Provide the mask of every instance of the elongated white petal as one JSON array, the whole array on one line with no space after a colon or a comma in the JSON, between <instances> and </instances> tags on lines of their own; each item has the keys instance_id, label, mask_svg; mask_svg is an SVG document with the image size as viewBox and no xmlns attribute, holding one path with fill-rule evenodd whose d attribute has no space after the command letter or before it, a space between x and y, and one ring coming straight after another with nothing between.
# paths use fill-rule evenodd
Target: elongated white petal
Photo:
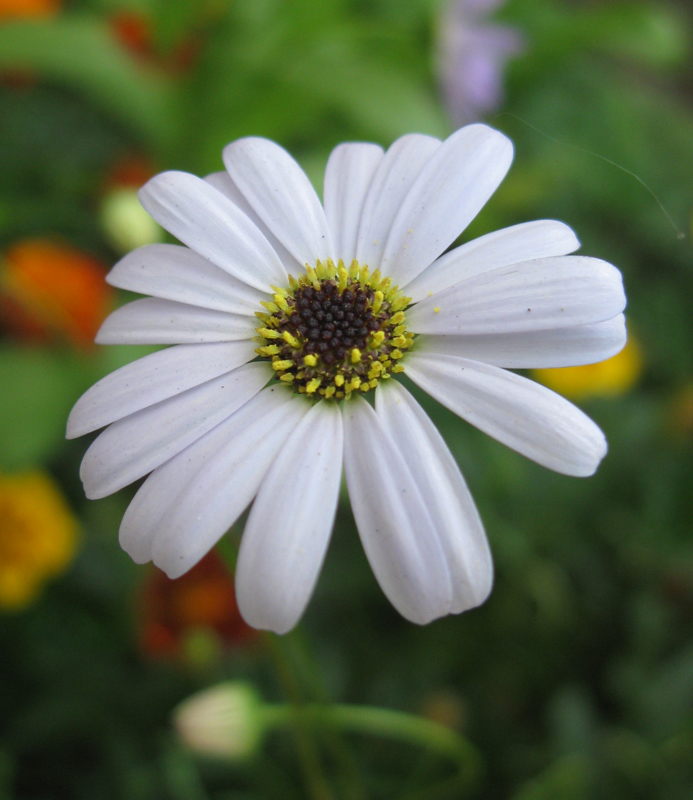
<instances>
[{"instance_id":1,"label":"elongated white petal","mask_svg":"<svg viewBox=\"0 0 693 800\"><path fill-rule=\"evenodd\" d=\"M304 264L297 261L274 235L251 206L226 171L220 171L206 176L204 179L231 200L258 228L269 242L281 261L288 274L297 275L303 270Z\"/></svg>"},{"instance_id":2,"label":"elongated white petal","mask_svg":"<svg viewBox=\"0 0 693 800\"><path fill-rule=\"evenodd\" d=\"M500 368L453 356L411 353L406 362L406 373L410 378L439 402L489 435L543 466L564 474L583 477L593 474L608 449L603 433L584 413L560 396L534 382Z\"/></svg>"},{"instance_id":3,"label":"elongated white petal","mask_svg":"<svg viewBox=\"0 0 693 800\"><path fill-rule=\"evenodd\" d=\"M202 179L187 173L171 171L159 174L150 180L139 192L140 202L154 219L182 242L230 274L261 291L269 292L272 285L281 285L287 281L286 271L268 241L246 215L223 194Z\"/></svg>"},{"instance_id":4,"label":"elongated white petal","mask_svg":"<svg viewBox=\"0 0 693 800\"><path fill-rule=\"evenodd\" d=\"M211 343L200 345L181 345L148 355L119 369L97 382L77 401L68 419L66 437L70 439L89 433L124 417L237 368L255 357L255 344L249 340L234 342Z\"/></svg>"},{"instance_id":5,"label":"elongated white petal","mask_svg":"<svg viewBox=\"0 0 693 800\"><path fill-rule=\"evenodd\" d=\"M449 612L458 613L481 604L489 595L493 580L493 565L482 523L470 493L456 463L442 437L424 411L409 392L398 382L390 381L379 385L376 394L376 411L390 437L396 443L401 459L407 463L432 519L438 539L445 554L452 581L453 599Z\"/></svg>"},{"instance_id":6,"label":"elongated white petal","mask_svg":"<svg viewBox=\"0 0 693 800\"><path fill-rule=\"evenodd\" d=\"M336 259L341 258L347 267L356 256L356 243L364 200L375 171L383 157L383 149L378 145L366 143L347 143L337 146L331 153L326 166L324 185L324 205L326 217L331 231Z\"/></svg>"},{"instance_id":7,"label":"elongated white petal","mask_svg":"<svg viewBox=\"0 0 693 800\"><path fill-rule=\"evenodd\" d=\"M121 546L136 563L146 563L152 559L152 548L155 536L165 530L164 521L170 513L175 519L177 505L183 495L201 475L201 489L203 493L206 466L212 464L220 451L233 446L239 435L243 441L245 431L256 424L271 429L272 420L293 419L292 413L287 411L291 396L289 391L267 387L229 417L180 453L152 472L142 485L128 507L121 523L119 537ZM199 528L194 524L189 531L192 537ZM226 488L231 495L236 490L229 484ZM235 517L228 522L229 528ZM213 541L207 549L213 546Z\"/></svg>"},{"instance_id":8,"label":"elongated white petal","mask_svg":"<svg viewBox=\"0 0 693 800\"><path fill-rule=\"evenodd\" d=\"M244 428L235 427L227 443L209 459L183 490L162 520L152 548L154 562L172 578L182 575L207 553L235 521L254 497L270 466L283 446L290 432L295 428L310 406L304 399L297 396L292 398L284 387L275 387L274 391L287 395L289 399L280 410L270 416L259 413L251 417L244 415Z\"/></svg>"},{"instance_id":9,"label":"elongated white petal","mask_svg":"<svg viewBox=\"0 0 693 800\"><path fill-rule=\"evenodd\" d=\"M407 312L407 323L410 330L417 333L452 335L514 333L570 327L595 323L610 319L622 312L626 304L621 274L614 266L598 259L579 256L566 256L524 262L483 273L454 285L420 302Z\"/></svg>"},{"instance_id":10,"label":"elongated white petal","mask_svg":"<svg viewBox=\"0 0 693 800\"><path fill-rule=\"evenodd\" d=\"M110 425L92 444L85 455L80 472L87 497L94 499L109 495L150 472L191 444L217 425L259 392L272 376L266 364L251 363L133 414Z\"/></svg>"},{"instance_id":11,"label":"elongated white petal","mask_svg":"<svg viewBox=\"0 0 693 800\"><path fill-rule=\"evenodd\" d=\"M381 588L395 608L408 620L422 625L449 612L453 603L453 590L447 560L436 533L433 520L409 467L373 409L363 398L357 397L345 404L343 412L345 429L345 472L353 512L365 552Z\"/></svg>"},{"instance_id":12,"label":"elongated white petal","mask_svg":"<svg viewBox=\"0 0 693 800\"><path fill-rule=\"evenodd\" d=\"M215 266L198 254L186 247L167 244L155 244L142 247L128 254L113 267L106 279L108 283L122 289L201 307L232 313L252 316L261 309L260 302L270 298L267 294L251 287Z\"/></svg>"},{"instance_id":13,"label":"elongated white petal","mask_svg":"<svg viewBox=\"0 0 693 800\"><path fill-rule=\"evenodd\" d=\"M570 254L579 248L580 244L572 229L563 223L552 220L540 220L520 224L487 234L466 243L441 256L412 281L406 284L406 295L416 302L462 281L484 272L525 261Z\"/></svg>"},{"instance_id":14,"label":"elongated white petal","mask_svg":"<svg viewBox=\"0 0 693 800\"><path fill-rule=\"evenodd\" d=\"M373 270L381 266L382 256L393 222L409 190L426 163L441 145L441 141L433 137L419 134L408 134L396 140L385 153L374 173L364 200L358 231L356 250L356 257L361 264L367 264Z\"/></svg>"},{"instance_id":15,"label":"elongated white petal","mask_svg":"<svg viewBox=\"0 0 693 800\"><path fill-rule=\"evenodd\" d=\"M392 225L382 257L381 269L395 284L404 285L416 277L449 246L474 218L492 195L507 173L513 157L512 143L501 133L480 123L464 127L453 134L437 149L418 176L403 202Z\"/></svg>"},{"instance_id":16,"label":"elongated white petal","mask_svg":"<svg viewBox=\"0 0 693 800\"><path fill-rule=\"evenodd\" d=\"M627 338L624 314L620 314L603 322L560 329L508 333L459 336L427 335L420 337L417 346L418 352L458 356L506 368L517 369L564 367L596 363L614 356L625 346Z\"/></svg>"},{"instance_id":17,"label":"elongated white petal","mask_svg":"<svg viewBox=\"0 0 693 800\"><path fill-rule=\"evenodd\" d=\"M334 257L328 224L320 201L308 178L294 159L282 148L270 140L254 137L249 137L232 142L223 151L224 164L233 181L251 206L274 235L301 264L309 263L314 265L316 261Z\"/></svg>"},{"instance_id":18,"label":"elongated white petal","mask_svg":"<svg viewBox=\"0 0 693 800\"><path fill-rule=\"evenodd\" d=\"M191 344L209 342L236 341L253 338L258 320L246 315L230 314L158 298L144 298L129 303L117 309L107 317L97 334L95 341L100 344Z\"/></svg>"},{"instance_id":19,"label":"elongated white petal","mask_svg":"<svg viewBox=\"0 0 693 800\"><path fill-rule=\"evenodd\" d=\"M296 625L312 595L327 549L338 502L343 452L343 427L339 407L334 403L323 401L318 403L306 414L287 439L265 477L256 497L244 529L236 571L236 592L240 613L252 627L285 633Z\"/></svg>"}]
</instances>

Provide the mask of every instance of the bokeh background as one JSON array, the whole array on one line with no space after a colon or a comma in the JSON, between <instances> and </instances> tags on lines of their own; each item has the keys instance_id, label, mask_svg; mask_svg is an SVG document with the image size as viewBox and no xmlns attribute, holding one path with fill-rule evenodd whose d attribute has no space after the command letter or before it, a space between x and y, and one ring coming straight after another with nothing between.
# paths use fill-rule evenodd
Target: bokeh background
<instances>
[{"instance_id":1,"label":"bokeh background","mask_svg":"<svg viewBox=\"0 0 693 800\"><path fill-rule=\"evenodd\" d=\"M688 800L693 794L693 254L693 9L685 0L82 0L0 0L0 798L112 800L243 800L254 798L477 798L487 800ZM164 236L139 209L134 190L160 169L184 169L201 175L221 168L220 149L231 139L250 134L274 138L296 155L319 190L329 150L341 140L369 140L384 144L411 130L445 136L461 124L482 119L509 134L516 144L515 163L506 181L462 239L535 218L560 218L577 230L584 252L616 263L625 274L631 342L622 355L604 365L534 375L578 403L606 431L611 451L594 478L581 480L555 475L503 448L429 400L422 399L462 466L485 523L496 562L496 588L483 608L420 628L402 620L384 599L367 565L345 496L323 574L300 630L281 640L249 631L236 613L230 572L222 559L209 558L188 577L173 584L154 569L134 566L117 545L118 522L135 488L95 502L85 501L77 473L88 442L63 440L70 405L94 380L145 352L144 348L96 348L92 337L108 311L128 299L103 283L105 272L126 251ZM268 701L339 701L405 710L456 730L478 749L480 767L473 780L461 784L445 759L421 749L368 736L274 733L246 760L212 760L194 756L181 744L170 721L173 707L191 693L225 679L249 681ZM241 531L234 528L224 545L230 553ZM321 781L307 780L311 757Z\"/></svg>"}]
</instances>

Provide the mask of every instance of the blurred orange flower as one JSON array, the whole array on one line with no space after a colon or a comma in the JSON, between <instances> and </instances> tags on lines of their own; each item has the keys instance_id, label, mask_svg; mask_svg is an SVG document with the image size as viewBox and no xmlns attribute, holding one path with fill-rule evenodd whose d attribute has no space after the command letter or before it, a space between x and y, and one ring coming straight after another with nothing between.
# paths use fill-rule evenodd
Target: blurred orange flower
<instances>
[{"instance_id":1,"label":"blurred orange flower","mask_svg":"<svg viewBox=\"0 0 693 800\"><path fill-rule=\"evenodd\" d=\"M143 588L140 607L141 619L141 647L147 655L170 657L180 655L184 650L189 638L201 632L214 635L222 645L244 644L257 633L243 621L237 607L233 580L223 561L212 551L190 571L176 580L171 580L161 571L155 570L151 572Z\"/></svg>"},{"instance_id":2,"label":"blurred orange flower","mask_svg":"<svg viewBox=\"0 0 693 800\"><path fill-rule=\"evenodd\" d=\"M105 266L92 256L68 246L38 239L18 242L0 256L0 323L5 330L25 338L66 338L75 346L90 347L102 321L111 309L113 290L105 282Z\"/></svg>"},{"instance_id":3,"label":"blurred orange flower","mask_svg":"<svg viewBox=\"0 0 693 800\"><path fill-rule=\"evenodd\" d=\"M34 471L21 474L7 475L0 474L0 609L21 609L36 598L46 580L64 570L74 557L78 538L77 522L56 484L46 473Z\"/></svg>"},{"instance_id":4,"label":"blurred orange flower","mask_svg":"<svg viewBox=\"0 0 693 800\"><path fill-rule=\"evenodd\" d=\"M193 66L200 48L198 40L194 34L189 35L177 44L168 55L163 55L157 52L152 20L146 14L133 10L123 10L113 15L110 19L111 28L117 41L132 54L146 62L156 65L171 72L185 72Z\"/></svg>"},{"instance_id":5,"label":"blurred orange flower","mask_svg":"<svg viewBox=\"0 0 693 800\"><path fill-rule=\"evenodd\" d=\"M532 371L533 377L546 386L560 394L573 399L601 396L605 397L622 395L629 391L637 382L642 372L643 364L642 352L637 340L630 336L626 346L616 355L602 362L582 366L546 369L536 369Z\"/></svg>"},{"instance_id":6,"label":"blurred orange flower","mask_svg":"<svg viewBox=\"0 0 693 800\"><path fill-rule=\"evenodd\" d=\"M54 15L60 10L62 3L58 0L0 0L0 20L6 18L35 17L45 17Z\"/></svg>"}]
</instances>

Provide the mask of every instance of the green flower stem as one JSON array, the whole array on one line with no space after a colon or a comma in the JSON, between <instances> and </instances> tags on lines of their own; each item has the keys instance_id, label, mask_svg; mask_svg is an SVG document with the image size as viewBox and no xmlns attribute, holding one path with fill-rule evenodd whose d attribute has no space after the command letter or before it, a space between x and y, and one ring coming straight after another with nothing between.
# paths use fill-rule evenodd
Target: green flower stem
<instances>
[{"instance_id":1,"label":"green flower stem","mask_svg":"<svg viewBox=\"0 0 693 800\"><path fill-rule=\"evenodd\" d=\"M262 709L264 729L294 726L298 723L319 726L327 725L338 727L345 731L386 738L425 748L453 761L458 765L460 776L469 784L479 775L480 759L474 747L464 738L450 729L432 721L400 711L372 707L345 705L324 705L313 704L298 707L287 705L267 705Z\"/></svg>"},{"instance_id":2,"label":"green flower stem","mask_svg":"<svg viewBox=\"0 0 693 800\"><path fill-rule=\"evenodd\" d=\"M300 718L299 711L303 699L301 690L280 637L267 633L263 637L266 646L273 658L281 685L291 704L279 708L287 708L291 712L292 726L297 751L308 790L312 800L332 800L333 796L326 778L321 767L318 749L313 730L308 723ZM263 708L263 718L261 722L266 728L266 716ZM264 708L273 708L272 705Z\"/></svg>"},{"instance_id":3,"label":"green flower stem","mask_svg":"<svg viewBox=\"0 0 693 800\"><path fill-rule=\"evenodd\" d=\"M293 728L296 749L309 796L313 800L334 800L334 796L321 766L317 744L310 726L299 721ZM264 643L274 662L285 695L292 705L287 707L298 707L304 699L289 658L281 638L266 632L262 637ZM232 535L237 529L235 525L227 535L217 544L217 551L224 560L231 572L235 573L238 555L238 540Z\"/></svg>"}]
</instances>

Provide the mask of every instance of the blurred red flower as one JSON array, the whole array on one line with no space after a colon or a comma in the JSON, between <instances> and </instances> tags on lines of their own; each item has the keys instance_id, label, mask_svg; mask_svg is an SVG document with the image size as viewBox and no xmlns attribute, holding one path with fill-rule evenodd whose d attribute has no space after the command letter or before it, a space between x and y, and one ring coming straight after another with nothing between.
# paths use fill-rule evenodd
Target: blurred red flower
<instances>
[{"instance_id":1,"label":"blurred red flower","mask_svg":"<svg viewBox=\"0 0 693 800\"><path fill-rule=\"evenodd\" d=\"M34 17L45 17L54 15L60 10L62 4L60 0L0 0L0 19L9 18Z\"/></svg>"},{"instance_id":2,"label":"blurred red flower","mask_svg":"<svg viewBox=\"0 0 693 800\"><path fill-rule=\"evenodd\" d=\"M131 53L146 62L157 65L171 72L185 72L193 66L201 45L194 33L179 41L166 55L158 52L152 20L144 14L133 10L124 10L113 15L110 19L111 28L118 42Z\"/></svg>"},{"instance_id":3,"label":"blurred red flower","mask_svg":"<svg viewBox=\"0 0 693 800\"><path fill-rule=\"evenodd\" d=\"M231 646L247 643L257 633L243 621L237 607L233 580L222 560L212 551L190 571L176 580L171 580L161 570L154 570L149 574L141 593L139 609L141 621L140 634L140 644L146 654L152 656L174 657L183 654L187 640L193 635L202 632L213 634L222 645Z\"/></svg>"},{"instance_id":4,"label":"blurred red flower","mask_svg":"<svg viewBox=\"0 0 693 800\"><path fill-rule=\"evenodd\" d=\"M113 291L104 279L106 267L94 257L70 246L42 239L19 241L0 255L0 325L6 332L23 338L44 340L54 338L64 338L77 347L91 347L96 333L112 306Z\"/></svg>"}]
</instances>

